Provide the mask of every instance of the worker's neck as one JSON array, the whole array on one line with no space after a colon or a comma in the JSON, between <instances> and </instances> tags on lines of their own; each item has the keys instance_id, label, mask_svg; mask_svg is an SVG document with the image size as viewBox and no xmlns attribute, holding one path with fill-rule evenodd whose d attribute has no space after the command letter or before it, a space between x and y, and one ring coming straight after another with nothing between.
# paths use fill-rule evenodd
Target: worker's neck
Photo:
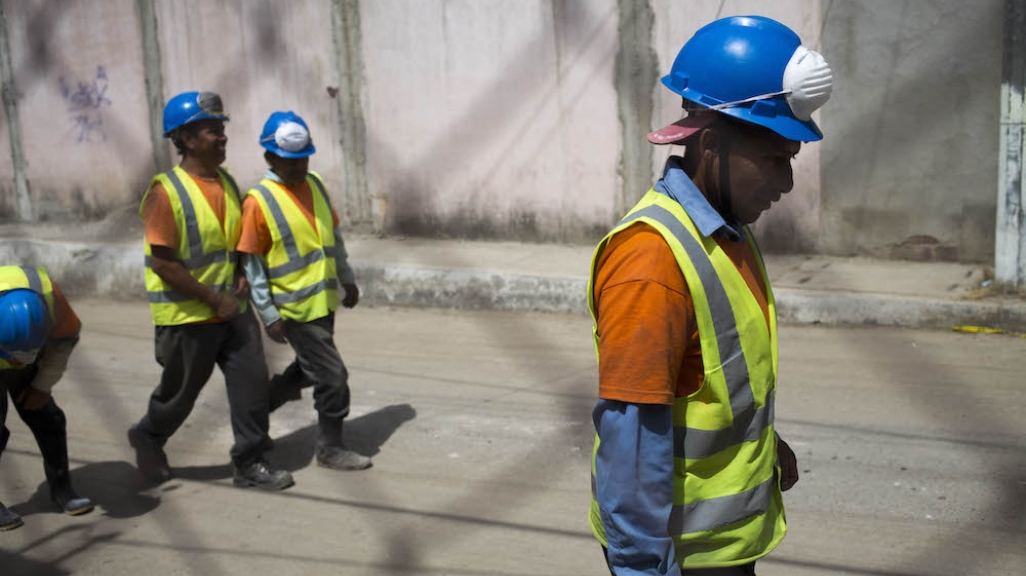
<instances>
[{"instance_id":1,"label":"worker's neck","mask_svg":"<svg viewBox=\"0 0 1026 576\"><path fill-rule=\"evenodd\" d=\"M186 155L180 163L180 167L188 174L202 178L216 178L218 175L218 167L221 164L202 160L198 158Z\"/></svg>"}]
</instances>

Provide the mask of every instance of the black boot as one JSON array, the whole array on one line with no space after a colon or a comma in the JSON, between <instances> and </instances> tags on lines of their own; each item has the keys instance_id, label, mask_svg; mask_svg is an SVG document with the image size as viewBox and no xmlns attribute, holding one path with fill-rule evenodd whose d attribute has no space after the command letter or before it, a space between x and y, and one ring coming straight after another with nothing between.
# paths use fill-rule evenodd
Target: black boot
<instances>
[{"instance_id":1,"label":"black boot","mask_svg":"<svg viewBox=\"0 0 1026 576\"><path fill-rule=\"evenodd\" d=\"M79 496L69 482L55 486L51 484L51 499L64 513L73 516L83 515L93 510L94 506L92 502L89 498Z\"/></svg>"},{"instance_id":2,"label":"black boot","mask_svg":"<svg viewBox=\"0 0 1026 576\"><path fill-rule=\"evenodd\" d=\"M10 510L0 503L0 531L12 530L22 526L23 522L20 516L16 513Z\"/></svg>"},{"instance_id":3,"label":"black boot","mask_svg":"<svg viewBox=\"0 0 1026 576\"><path fill-rule=\"evenodd\" d=\"M169 481L173 476L169 467L166 455L162 447L147 434L140 424L136 424L129 429L128 434L129 444L135 449L137 466L141 473L158 484Z\"/></svg>"},{"instance_id":4,"label":"black boot","mask_svg":"<svg viewBox=\"0 0 1026 576\"><path fill-rule=\"evenodd\" d=\"M315 447L315 458L318 465L329 469L350 471L355 470L362 470L372 466L371 459L347 448L342 439L343 422L342 418L336 418L319 415L318 420L318 435Z\"/></svg>"},{"instance_id":5,"label":"black boot","mask_svg":"<svg viewBox=\"0 0 1026 576\"><path fill-rule=\"evenodd\" d=\"M36 438L44 464L44 470L51 493L51 500L65 513L71 515L85 514L93 509L93 504L89 499L78 496L73 489L70 476L66 434L66 421L63 413L52 400L47 406L30 414L33 419L30 426Z\"/></svg>"},{"instance_id":6,"label":"black boot","mask_svg":"<svg viewBox=\"0 0 1026 576\"><path fill-rule=\"evenodd\" d=\"M74 516L85 514L94 509L92 501L88 498L79 496L75 491L72 485L69 471L66 460L62 462L57 462L55 467L51 462L44 461L44 468L50 490L51 500L66 514Z\"/></svg>"}]
</instances>

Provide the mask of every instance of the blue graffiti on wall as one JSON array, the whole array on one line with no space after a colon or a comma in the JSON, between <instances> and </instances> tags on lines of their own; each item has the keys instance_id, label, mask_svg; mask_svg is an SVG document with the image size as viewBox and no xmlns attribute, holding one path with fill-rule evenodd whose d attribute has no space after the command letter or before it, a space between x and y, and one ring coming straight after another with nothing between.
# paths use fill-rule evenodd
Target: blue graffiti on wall
<instances>
[{"instance_id":1,"label":"blue graffiti on wall","mask_svg":"<svg viewBox=\"0 0 1026 576\"><path fill-rule=\"evenodd\" d=\"M105 142L107 137L103 121L103 109L111 106L113 102L107 97L108 83L107 76L104 65L99 65L96 70L94 77L87 81L66 78L62 75L59 79L61 94L67 106L67 113L71 126L69 133L77 143L84 143Z\"/></svg>"}]
</instances>

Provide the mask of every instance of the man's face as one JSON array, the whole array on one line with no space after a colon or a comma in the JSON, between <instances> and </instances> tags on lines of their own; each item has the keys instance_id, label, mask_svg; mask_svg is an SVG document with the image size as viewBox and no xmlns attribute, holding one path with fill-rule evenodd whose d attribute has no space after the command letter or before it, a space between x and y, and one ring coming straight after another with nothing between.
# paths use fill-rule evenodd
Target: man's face
<instances>
[{"instance_id":1,"label":"man's face","mask_svg":"<svg viewBox=\"0 0 1026 576\"><path fill-rule=\"evenodd\" d=\"M223 121L214 119L203 119L187 125L187 129L181 133L181 143L189 155L204 162L219 165L226 160L226 147L228 139L226 135Z\"/></svg>"},{"instance_id":2,"label":"man's face","mask_svg":"<svg viewBox=\"0 0 1026 576\"><path fill-rule=\"evenodd\" d=\"M730 192L732 209L742 224L750 224L756 221L762 213L793 188L793 173L791 163L800 148L800 142L788 140L770 131L758 129L736 133L731 140L730 157Z\"/></svg>"},{"instance_id":3,"label":"man's face","mask_svg":"<svg viewBox=\"0 0 1026 576\"><path fill-rule=\"evenodd\" d=\"M303 182L307 175L309 163L309 157L297 158L286 158L280 157L272 153L265 154L265 156L271 168L282 180L285 184L290 186L299 184Z\"/></svg>"}]
</instances>

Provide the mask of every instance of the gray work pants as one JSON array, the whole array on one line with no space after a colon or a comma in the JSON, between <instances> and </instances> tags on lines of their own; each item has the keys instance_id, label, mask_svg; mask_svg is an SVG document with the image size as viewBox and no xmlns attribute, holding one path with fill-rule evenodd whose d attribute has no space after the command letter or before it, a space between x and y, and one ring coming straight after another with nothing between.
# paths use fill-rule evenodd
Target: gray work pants
<instances>
[{"instance_id":1,"label":"gray work pants","mask_svg":"<svg viewBox=\"0 0 1026 576\"><path fill-rule=\"evenodd\" d=\"M350 390L348 384L348 372L333 340L334 314L330 312L327 316L307 322L283 321L286 336L296 355L295 361L280 375L275 377L273 394L288 390L297 390L308 385L313 385L314 406L320 417L343 419L348 415L350 407Z\"/></svg>"},{"instance_id":2,"label":"gray work pants","mask_svg":"<svg viewBox=\"0 0 1026 576\"><path fill-rule=\"evenodd\" d=\"M155 358L163 368L160 383L151 395L146 416L140 422L140 427L159 446L163 446L189 415L199 394L217 365L225 376L234 442L230 452L233 463L240 469L260 460L268 444L268 401L269 381L260 333L260 327L251 309L228 322L155 327Z\"/></svg>"}]
</instances>

